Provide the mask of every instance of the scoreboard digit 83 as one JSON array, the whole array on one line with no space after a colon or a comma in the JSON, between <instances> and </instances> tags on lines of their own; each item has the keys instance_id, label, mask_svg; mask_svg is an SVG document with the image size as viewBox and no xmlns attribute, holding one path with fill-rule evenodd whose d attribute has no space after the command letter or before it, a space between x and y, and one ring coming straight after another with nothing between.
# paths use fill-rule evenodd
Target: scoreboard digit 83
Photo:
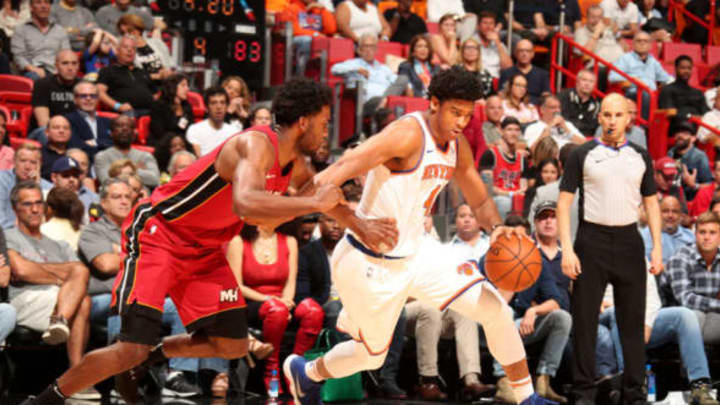
<instances>
[{"instance_id":1,"label":"scoreboard digit 83","mask_svg":"<svg viewBox=\"0 0 720 405\"><path fill-rule=\"evenodd\" d=\"M191 61L194 56L203 56L206 60L217 59L223 76L240 75L252 89L258 90L262 85L265 23L265 0L157 0L161 11L170 21L169 25L183 30L185 43L185 61Z\"/></svg>"}]
</instances>

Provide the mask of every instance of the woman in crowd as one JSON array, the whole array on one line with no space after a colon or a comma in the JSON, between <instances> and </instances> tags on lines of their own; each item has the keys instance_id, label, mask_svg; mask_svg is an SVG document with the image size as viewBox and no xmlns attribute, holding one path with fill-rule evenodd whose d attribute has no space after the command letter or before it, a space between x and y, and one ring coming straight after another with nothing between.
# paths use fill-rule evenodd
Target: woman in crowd
<instances>
[{"instance_id":1,"label":"woman in crowd","mask_svg":"<svg viewBox=\"0 0 720 405\"><path fill-rule=\"evenodd\" d=\"M117 44L117 39L109 33L98 28L87 34L86 39L86 48L83 52L82 56L85 73L84 79L89 80L95 80L97 76L97 72L104 67L109 66L115 58L114 50Z\"/></svg>"},{"instance_id":2,"label":"woman in crowd","mask_svg":"<svg viewBox=\"0 0 720 405\"><path fill-rule=\"evenodd\" d=\"M14 151L10 144L9 136L7 132L6 124L8 119L4 111L0 110L0 170L6 170L14 168Z\"/></svg>"},{"instance_id":3,"label":"woman in crowd","mask_svg":"<svg viewBox=\"0 0 720 405\"><path fill-rule=\"evenodd\" d=\"M108 170L108 177L112 178L116 177L127 176L137 174L137 167L134 162L129 159L118 159L113 162Z\"/></svg>"},{"instance_id":4,"label":"woman in crowd","mask_svg":"<svg viewBox=\"0 0 720 405\"><path fill-rule=\"evenodd\" d=\"M482 100L488 97L494 92L493 85L493 79L489 72L482 67L480 43L476 39L471 37L462 42L458 55L457 64L475 75L482 88Z\"/></svg>"},{"instance_id":5,"label":"woman in crowd","mask_svg":"<svg viewBox=\"0 0 720 405\"><path fill-rule=\"evenodd\" d=\"M243 129L248 118L251 104L251 96L249 88L244 80L239 76L229 76L223 80L221 85L226 91L229 97L229 103L227 112L226 121L237 128L239 131Z\"/></svg>"},{"instance_id":6,"label":"woman in crowd","mask_svg":"<svg viewBox=\"0 0 720 405\"><path fill-rule=\"evenodd\" d=\"M344 37L351 39L357 44L361 36L365 34L371 34L387 41L391 34L390 26L374 4L368 0L348 0L343 2L336 7L335 15L337 23L338 33Z\"/></svg>"},{"instance_id":7,"label":"woman in crowd","mask_svg":"<svg viewBox=\"0 0 720 405\"><path fill-rule=\"evenodd\" d=\"M527 169L527 173L525 177L529 179L529 185L533 186L539 167L539 163L549 159L559 159L559 149L558 145L552 137L546 137L539 140L531 156L531 166Z\"/></svg>"},{"instance_id":8,"label":"woman in crowd","mask_svg":"<svg viewBox=\"0 0 720 405\"><path fill-rule=\"evenodd\" d=\"M171 76L176 67L167 47L161 39L153 37L149 38L144 37L143 33L147 27L143 24L142 18L134 14L125 14L117 21L117 30L123 35L130 35L134 37L136 42L136 49L135 66L144 69L155 83L158 84L163 80Z\"/></svg>"},{"instance_id":9,"label":"woman in crowd","mask_svg":"<svg viewBox=\"0 0 720 405\"><path fill-rule=\"evenodd\" d=\"M260 106L253 107L249 116L248 120L251 126L272 126L272 114L270 108L262 105L258 105Z\"/></svg>"},{"instance_id":10,"label":"woman in crowd","mask_svg":"<svg viewBox=\"0 0 720 405\"><path fill-rule=\"evenodd\" d=\"M550 158L542 161L537 165L536 174L534 178L534 185L528 188L525 194L523 209L523 217L528 218L530 213L530 207L535 196L538 188L546 184L554 182L558 180L560 173L559 161L555 158Z\"/></svg>"},{"instance_id":11,"label":"woman in crowd","mask_svg":"<svg viewBox=\"0 0 720 405\"><path fill-rule=\"evenodd\" d=\"M324 314L320 305L310 298L303 300L296 306L294 301L297 272L298 250L296 238L289 236L296 233L287 225L277 230L245 225L240 234L230 241L227 248L228 263L232 270L242 272L242 282L240 289L247 302L248 325L262 328L264 341L273 345L275 349L266 361L264 379L267 387L274 373L280 379L281 372L279 368L279 349L286 329L291 319L296 318L299 323L293 353L302 354L313 346L322 326Z\"/></svg>"},{"instance_id":12,"label":"woman in crowd","mask_svg":"<svg viewBox=\"0 0 720 405\"><path fill-rule=\"evenodd\" d=\"M439 33L430 35L430 40L432 48L442 69L446 69L455 64L459 54L457 31L457 25L453 14L445 14L439 21Z\"/></svg>"},{"instance_id":13,"label":"woman in crowd","mask_svg":"<svg viewBox=\"0 0 720 405\"><path fill-rule=\"evenodd\" d=\"M161 172L160 184L164 184L163 179L166 183L170 178L168 174L168 167L171 157L177 152L183 150L192 152L191 145L186 140L184 136L169 132L158 143L154 152L154 156L158 164L158 167Z\"/></svg>"},{"instance_id":14,"label":"woman in crowd","mask_svg":"<svg viewBox=\"0 0 720 405\"><path fill-rule=\"evenodd\" d=\"M515 117L524 126L539 119L537 109L529 103L529 99L527 87L528 83L524 75L520 74L514 74L506 83L502 93L504 114L503 118L510 116Z\"/></svg>"},{"instance_id":15,"label":"woman in crowd","mask_svg":"<svg viewBox=\"0 0 720 405\"><path fill-rule=\"evenodd\" d=\"M147 141L149 145L157 146L164 136L168 133L172 133L184 135L188 128L193 122L194 118L192 108L187 99L189 87L187 78L181 74L177 74L170 77L163 82L161 90L162 94L159 100L154 101L151 106L150 113L151 120L150 125L150 135Z\"/></svg>"},{"instance_id":16,"label":"woman in crowd","mask_svg":"<svg viewBox=\"0 0 720 405\"><path fill-rule=\"evenodd\" d=\"M439 70L438 66L433 64L433 50L426 35L422 34L414 36L409 45L409 55L408 60L401 63L398 68L398 74L407 76L409 82L412 88L414 97L421 97L425 98L427 95L427 90L432 77Z\"/></svg>"},{"instance_id":17,"label":"woman in crowd","mask_svg":"<svg viewBox=\"0 0 720 405\"><path fill-rule=\"evenodd\" d=\"M41 225L40 230L42 234L52 239L66 241L76 251L84 216L85 214L83 205L75 192L66 188L55 186L48 194L46 200L46 222Z\"/></svg>"}]
</instances>

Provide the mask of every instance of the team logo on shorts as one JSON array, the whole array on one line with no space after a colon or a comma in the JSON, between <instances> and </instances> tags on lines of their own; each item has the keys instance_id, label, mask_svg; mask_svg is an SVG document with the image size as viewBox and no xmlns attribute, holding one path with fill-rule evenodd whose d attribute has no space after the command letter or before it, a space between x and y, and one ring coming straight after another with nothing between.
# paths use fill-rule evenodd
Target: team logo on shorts
<instances>
[{"instance_id":1,"label":"team logo on shorts","mask_svg":"<svg viewBox=\"0 0 720 405\"><path fill-rule=\"evenodd\" d=\"M374 273L374 269L371 267L369 265L366 271L366 277L368 278L372 278Z\"/></svg>"},{"instance_id":2,"label":"team logo on shorts","mask_svg":"<svg viewBox=\"0 0 720 405\"><path fill-rule=\"evenodd\" d=\"M460 264L457 268L458 274L470 276L477 274L479 270L477 263L474 261L467 261Z\"/></svg>"},{"instance_id":3,"label":"team logo on shorts","mask_svg":"<svg viewBox=\"0 0 720 405\"><path fill-rule=\"evenodd\" d=\"M238 288L233 288L235 289L230 289L222 290L220 293L220 302L237 302L238 300Z\"/></svg>"}]
</instances>

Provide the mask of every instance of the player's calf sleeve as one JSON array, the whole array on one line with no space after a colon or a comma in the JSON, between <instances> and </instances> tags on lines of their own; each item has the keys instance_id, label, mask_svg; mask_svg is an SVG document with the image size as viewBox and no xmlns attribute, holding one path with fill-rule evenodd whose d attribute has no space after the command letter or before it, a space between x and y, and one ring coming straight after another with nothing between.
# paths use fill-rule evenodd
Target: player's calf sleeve
<instances>
[{"instance_id":1,"label":"player's calf sleeve","mask_svg":"<svg viewBox=\"0 0 720 405\"><path fill-rule=\"evenodd\" d=\"M324 365L330 375L334 378L339 378L351 375L359 371L378 369L383 365L388 350L386 350L379 354L375 355L370 354L362 342L351 340L339 344L333 347L323 358Z\"/></svg>"},{"instance_id":2,"label":"player's calf sleeve","mask_svg":"<svg viewBox=\"0 0 720 405\"><path fill-rule=\"evenodd\" d=\"M148 353L148 357L146 359L141 365L148 367L164 362L168 360L163 350L163 344L159 343Z\"/></svg>"}]
</instances>

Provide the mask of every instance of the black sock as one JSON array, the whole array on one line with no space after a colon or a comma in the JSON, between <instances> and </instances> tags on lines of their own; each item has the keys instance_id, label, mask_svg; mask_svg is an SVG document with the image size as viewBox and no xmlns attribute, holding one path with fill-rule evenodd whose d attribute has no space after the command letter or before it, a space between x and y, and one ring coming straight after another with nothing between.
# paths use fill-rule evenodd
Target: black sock
<instances>
[{"instance_id":1,"label":"black sock","mask_svg":"<svg viewBox=\"0 0 720 405\"><path fill-rule=\"evenodd\" d=\"M167 361L168 359L163 352L162 343L160 343L153 348L149 353L147 359L143 363L144 366L150 366Z\"/></svg>"},{"instance_id":2,"label":"black sock","mask_svg":"<svg viewBox=\"0 0 720 405\"><path fill-rule=\"evenodd\" d=\"M710 380L707 378L700 378L690 382L690 386L693 387L700 386L698 385L705 384L710 384Z\"/></svg>"},{"instance_id":3,"label":"black sock","mask_svg":"<svg viewBox=\"0 0 720 405\"><path fill-rule=\"evenodd\" d=\"M36 397L33 404L42 405L63 405L66 398L62 393L57 385L57 381L55 381Z\"/></svg>"}]
</instances>

